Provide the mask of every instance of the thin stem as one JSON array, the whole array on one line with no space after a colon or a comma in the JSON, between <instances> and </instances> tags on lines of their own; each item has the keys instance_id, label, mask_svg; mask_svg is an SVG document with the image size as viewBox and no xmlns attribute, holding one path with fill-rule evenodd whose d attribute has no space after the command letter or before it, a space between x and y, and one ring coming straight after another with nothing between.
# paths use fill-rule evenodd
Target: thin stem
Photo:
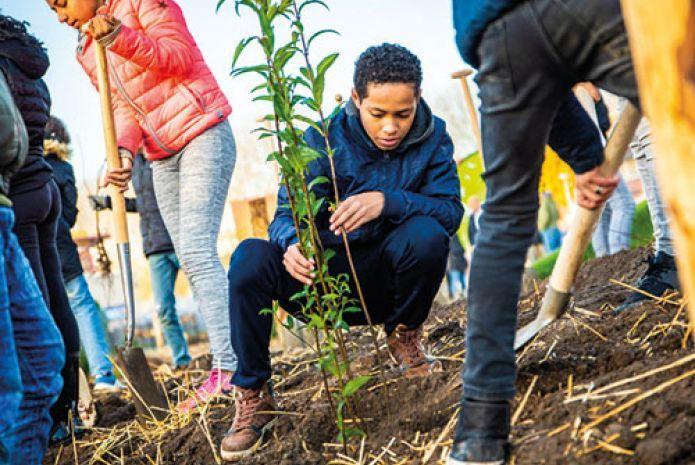
<instances>
[{"instance_id":1,"label":"thin stem","mask_svg":"<svg viewBox=\"0 0 695 465\"><path fill-rule=\"evenodd\" d=\"M380 373L383 383L384 402L387 410L387 415L390 423L391 416L388 386L385 374L384 366L378 341L378 336L376 331L369 311L366 302L356 270L345 228L341 226L340 230L342 239L346 252L351 273L359 300L367 321ZM317 110L320 120L324 142L329 163L336 208L340 206L340 198L332 147L328 135L328 123L322 108L319 105ZM303 29L297 30L302 46L302 53L305 63L310 75L314 76L313 68L311 62L309 54L309 49ZM293 6L296 22L301 24L301 14L295 0Z\"/></svg>"}]
</instances>

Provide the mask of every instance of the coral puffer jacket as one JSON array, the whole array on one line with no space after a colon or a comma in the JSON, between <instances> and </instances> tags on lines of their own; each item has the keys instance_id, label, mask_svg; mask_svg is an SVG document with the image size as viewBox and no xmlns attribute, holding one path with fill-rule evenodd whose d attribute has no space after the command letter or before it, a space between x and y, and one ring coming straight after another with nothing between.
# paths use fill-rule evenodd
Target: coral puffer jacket
<instances>
[{"instance_id":1,"label":"coral puffer jacket","mask_svg":"<svg viewBox=\"0 0 695 465\"><path fill-rule=\"evenodd\" d=\"M122 22L120 31L107 50L108 61L119 147L125 148L135 155L141 146L149 159L162 159L177 153L199 134L225 120L231 112L231 107L207 65L187 27L180 7L173 0L110 0L99 12L110 14ZM78 59L96 87L97 80L94 41L83 35L78 48Z\"/></svg>"}]
</instances>

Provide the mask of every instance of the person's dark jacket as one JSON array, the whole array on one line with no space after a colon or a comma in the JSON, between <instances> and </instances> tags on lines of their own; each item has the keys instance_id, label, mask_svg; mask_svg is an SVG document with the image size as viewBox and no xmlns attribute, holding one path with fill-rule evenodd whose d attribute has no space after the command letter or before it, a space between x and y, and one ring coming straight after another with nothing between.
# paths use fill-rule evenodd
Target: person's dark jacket
<instances>
[{"instance_id":1,"label":"person's dark jacket","mask_svg":"<svg viewBox=\"0 0 695 465\"><path fill-rule=\"evenodd\" d=\"M57 240L57 245L59 253L64 281L68 282L81 275L83 271L77 247L71 236L71 228L75 225L78 213L77 204L78 195L73 168L69 162L62 160L53 154L46 154L46 160L53 170L53 178L59 189L61 197L62 207L61 217L58 221Z\"/></svg>"},{"instance_id":2,"label":"person's dark jacket","mask_svg":"<svg viewBox=\"0 0 695 465\"><path fill-rule=\"evenodd\" d=\"M153 254L174 252L174 247L161 215L157 202L154 189L151 163L140 154L134 158L132 178L133 187L136 193L135 206L140 216L140 227L143 240L143 251L147 257Z\"/></svg>"},{"instance_id":3,"label":"person's dark jacket","mask_svg":"<svg viewBox=\"0 0 695 465\"><path fill-rule=\"evenodd\" d=\"M10 206L9 196L9 183L11 178L23 164L27 154L28 144L28 136L23 120L15 102L4 74L0 71L0 206Z\"/></svg>"},{"instance_id":4,"label":"person's dark jacket","mask_svg":"<svg viewBox=\"0 0 695 465\"><path fill-rule=\"evenodd\" d=\"M46 86L42 79L48 69L49 61L45 50L38 45L26 45L18 39L0 40L0 69L5 75L13 95L15 102L21 113L29 136L29 145L27 157L23 165L10 181L10 196L37 189L49 182L52 176L51 169L43 156L43 149L44 129L50 114L50 95Z\"/></svg>"},{"instance_id":5,"label":"person's dark jacket","mask_svg":"<svg viewBox=\"0 0 695 465\"><path fill-rule=\"evenodd\" d=\"M573 92L570 91L562 103L556 115L549 137L548 144L572 169L575 173L580 174L587 172L602 164L604 160L604 149L599 131L591 118L580 104Z\"/></svg>"},{"instance_id":6,"label":"person's dark jacket","mask_svg":"<svg viewBox=\"0 0 695 465\"><path fill-rule=\"evenodd\" d=\"M452 236L459 227L464 211L460 196L460 184L453 156L453 144L447 132L445 122L434 116L425 102L420 101L412 128L399 147L391 151L382 151L375 146L361 125L357 108L351 101L338 113L331 123L329 137L334 154L338 188L341 200L367 191L379 191L384 193L385 203L381 216L349 234L350 243L363 243L381 241L386 233L412 216L423 215L433 217ZM288 203L288 197L285 188L281 185L278 195L278 208L269 229L270 240L285 249L296 241L296 234ZM315 219L324 246L338 245L342 240L328 229L330 216L325 204ZM310 162L307 182L322 176L330 178L329 160L325 155ZM324 140L315 128L309 128L304 136L310 147L323 153L325 149ZM313 190L318 197L333 198L330 182L314 185Z\"/></svg>"},{"instance_id":7,"label":"person's dark jacket","mask_svg":"<svg viewBox=\"0 0 695 465\"><path fill-rule=\"evenodd\" d=\"M477 69L481 63L478 54L478 48L483 35L488 25L501 17L507 12L523 1L521 0L453 0L454 23L456 31L456 42L463 59L473 67Z\"/></svg>"}]
</instances>

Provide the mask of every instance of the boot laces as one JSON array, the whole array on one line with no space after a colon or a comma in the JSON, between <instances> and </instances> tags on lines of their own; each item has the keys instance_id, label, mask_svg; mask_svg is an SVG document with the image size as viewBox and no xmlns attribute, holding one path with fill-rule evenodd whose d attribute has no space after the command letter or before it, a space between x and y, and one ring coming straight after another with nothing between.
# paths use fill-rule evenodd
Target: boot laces
<instances>
[{"instance_id":1,"label":"boot laces","mask_svg":"<svg viewBox=\"0 0 695 465\"><path fill-rule=\"evenodd\" d=\"M416 365L422 363L425 359L424 355L420 346L420 340L421 332L419 328L415 329L399 328L396 335L404 360L402 361L410 365Z\"/></svg>"},{"instance_id":2,"label":"boot laces","mask_svg":"<svg viewBox=\"0 0 695 465\"><path fill-rule=\"evenodd\" d=\"M238 431L249 428L254 425L254 419L259 407L263 401L260 390L238 388L238 396L236 404L236 412L232 430Z\"/></svg>"}]
</instances>

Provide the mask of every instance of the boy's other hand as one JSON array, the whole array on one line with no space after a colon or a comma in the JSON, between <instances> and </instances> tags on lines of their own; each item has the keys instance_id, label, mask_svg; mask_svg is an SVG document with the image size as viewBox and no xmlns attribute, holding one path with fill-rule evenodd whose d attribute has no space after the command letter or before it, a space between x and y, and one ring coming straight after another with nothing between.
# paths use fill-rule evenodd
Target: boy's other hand
<instances>
[{"instance_id":1,"label":"boy's other hand","mask_svg":"<svg viewBox=\"0 0 695 465\"><path fill-rule=\"evenodd\" d=\"M133 164L132 159L125 157L121 158L121 169L109 169L106 174L102 182L102 187L105 187L111 184L117 187L121 193L122 193L128 190L128 185L132 176L132 168Z\"/></svg>"},{"instance_id":2,"label":"boy's other hand","mask_svg":"<svg viewBox=\"0 0 695 465\"><path fill-rule=\"evenodd\" d=\"M620 179L618 174L612 177L606 177L599 172L599 166L592 170L582 174L576 175L576 180L577 200L579 205L585 208L592 210L598 208L604 204L613 193L617 187Z\"/></svg>"},{"instance_id":3,"label":"boy's other hand","mask_svg":"<svg viewBox=\"0 0 695 465\"><path fill-rule=\"evenodd\" d=\"M87 33L95 40L99 41L109 36L121 26L121 21L108 14L98 14L87 23L86 26Z\"/></svg>"},{"instance_id":4,"label":"boy's other hand","mask_svg":"<svg viewBox=\"0 0 695 465\"><path fill-rule=\"evenodd\" d=\"M314 274L314 259L305 259L300 250L298 244L292 244L286 251L283 258L283 264L288 273L294 278L300 282L307 285L312 285Z\"/></svg>"},{"instance_id":5,"label":"boy's other hand","mask_svg":"<svg viewBox=\"0 0 695 465\"><path fill-rule=\"evenodd\" d=\"M348 233L355 231L363 225L379 217L384 209L385 199L383 192L365 192L348 198L342 202L330 218L330 230L337 235L341 234L341 226Z\"/></svg>"}]
</instances>

